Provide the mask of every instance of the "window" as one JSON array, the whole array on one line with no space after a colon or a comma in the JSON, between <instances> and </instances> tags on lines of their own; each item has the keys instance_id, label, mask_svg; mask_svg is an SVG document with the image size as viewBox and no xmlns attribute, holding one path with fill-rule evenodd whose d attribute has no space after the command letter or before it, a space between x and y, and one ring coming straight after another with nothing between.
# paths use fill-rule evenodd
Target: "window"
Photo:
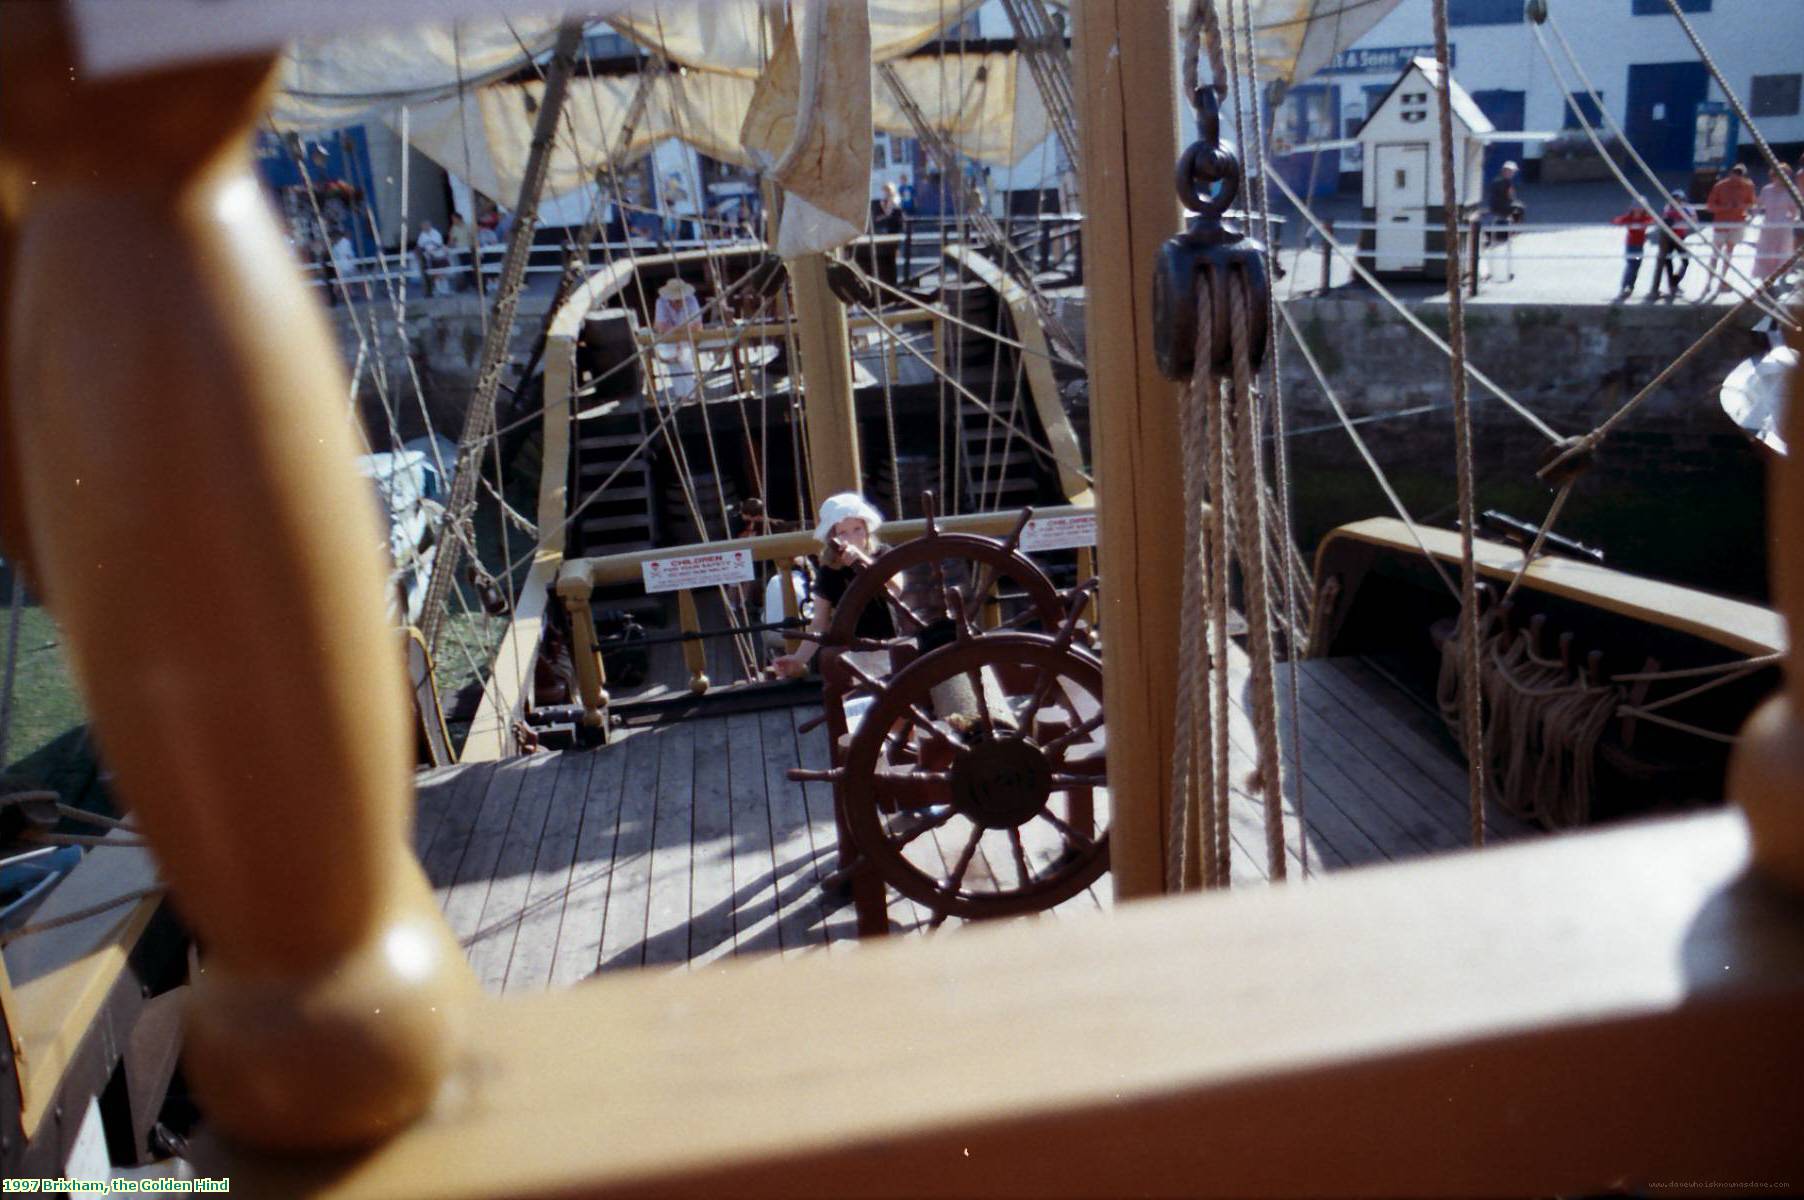
<instances>
[{"instance_id":1,"label":"window","mask_svg":"<svg viewBox=\"0 0 1804 1200\"><path fill-rule=\"evenodd\" d=\"M1633 15L1670 15L1670 7L1665 0L1633 0ZM1679 8L1686 13L1711 12L1711 0L1679 0Z\"/></svg>"},{"instance_id":2,"label":"window","mask_svg":"<svg viewBox=\"0 0 1804 1200\"><path fill-rule=\"evenodd\" d=\"M1756 117L1791 116L1800 113L1800 90L1801 76L1797 74L1783 75L1757 75L1753 77L1750 98L1750 114Z\"/></svg>"},{"instance_id":3,"label":"window","mask_svg":"<svg viewBox=\"0 0 1804 1200\"><path fill-rule=\"evenodd\" d=\"M1585 123L1595 128L1601 128L1602 118L1598 102L1603 93L1597 93L1597 99L1588 93L1569 93L1564 112L1563 129L1580 129Z\"/></svg>"},{"instance_id":4,"label":"window","mask_svg":"<svg viewBox=\"0 0 1804 1200\"><path fill-rule=\"evenodd\" d=\"M1463 26L1517 24L1523 22L1523 5L1521 0L1448 0L1448 23L1452 26Z\"/></svg>"}]
</instances>

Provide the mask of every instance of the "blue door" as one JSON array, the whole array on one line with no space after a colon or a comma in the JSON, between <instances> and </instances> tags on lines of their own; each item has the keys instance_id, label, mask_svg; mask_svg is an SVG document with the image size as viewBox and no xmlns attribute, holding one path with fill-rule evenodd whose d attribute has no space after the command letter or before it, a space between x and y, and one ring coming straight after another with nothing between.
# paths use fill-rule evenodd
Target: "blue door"
<instances>
[{"instance_id":1,"label":"blue door","mask_svg":"<svg viewBox=\"0 0 1804 1200\"><path fill-rule=\"evenodd\" d=\"M1627 104L1625 130L1631 142L1656 170L1684 170L1691 167L1697 108L1707 95L1708 73L1702 62L1684 61L1669 63L1637 64L1628 67Z\"/></svg>"},{"instance_id":2,"label":"blue door","mask_svg":"<svg viewBox=\"0 0 1804 1200\"><path fill-rule=\"evenodd\" d=\"M1502 131L1520 131L1524 129L1526 92L1509 90L1484 90L1471 93L1473 100L1496 129ZM1489 180L1495 177L1505 161L1521 162L1524 156L1524 142L1490 142L1485 147L1483 178Z\"/></svg>"},{"instance_id":3,"label":"blue door","mask_svg":"<svg viewBox=\"0 0 1804 1200\"><path fill-rule=\"evenodd\" d=\"M1312 84L1291 88L1273 116L1275 140L1293 146L1338 138L1340 134L1340 88L1336 85ZM1293 152L1277 159L1276 168L1286 183L1305 199L1334 194L1338 189L1341 164L1339 150Z\"/></svg>"}]
</instances>

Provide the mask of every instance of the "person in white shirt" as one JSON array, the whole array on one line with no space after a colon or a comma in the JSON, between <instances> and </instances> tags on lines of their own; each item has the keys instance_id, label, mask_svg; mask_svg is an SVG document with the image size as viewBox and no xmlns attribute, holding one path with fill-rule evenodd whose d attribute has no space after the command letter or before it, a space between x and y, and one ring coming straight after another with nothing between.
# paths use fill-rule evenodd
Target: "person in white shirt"
<instances>
[{"instance_id":1,"label":"person in white shirt","mask_svg":"<svg viewBox=\"0 0 1804 1200\"><path fill-rule=\"evenodd\" d=\"M693 286L674 276L659 291L654 311L654 330L660 339L656 348L657 357L667 365L667 389L676 401L686 400L695 395L699 386L697 353L692 338L684 335L698 329L701 323L702 311Z\"/></svg>"}]
</instances>

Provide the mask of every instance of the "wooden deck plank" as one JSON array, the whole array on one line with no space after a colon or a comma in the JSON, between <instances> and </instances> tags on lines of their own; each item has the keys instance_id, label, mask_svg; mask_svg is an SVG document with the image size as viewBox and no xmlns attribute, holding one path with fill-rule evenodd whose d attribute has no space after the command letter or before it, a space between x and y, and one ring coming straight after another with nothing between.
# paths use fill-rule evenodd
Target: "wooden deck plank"
<instances>
[{"instance_id":1,"label":"wooden deck plank","mask_svg":"<svg viewBox=\"0 0 1804 1200\"><path fill-rule=\"evenodd\" d=\"M1269 877L1269 864L1267 860L1264 802L1248 790L1247 784L1256 763L1255 741L1250 720L1231 692L1230 747L1230 824L1261 871ZM1308 873L1341 868L1362 860L1352 858L1313 820L1308 828ZM1286 878L1304 872L1303 838L1306 832L1296 813L1293 795L1286 795L1281 808L1286 854ZM1337 828L1344 838L1345 831Z\"/></svg>"},{"instance_id":2,"label":"wooden deck plank","mask_svg":"<svg viewBox=\"0 0 1804 1200\"><path fill-rule=\"evenodd\" d=\"M834 806L833 785L825 783L799 784L809 816L819 873L825 875L841 866ZM799 727L823 714L820 705L793 708L790 713L794 730L800 766L814 769L826 769L831 765L826 726L822 725L804 733ZM821 901L825 917L825 934L829 944L856 940L856 913L849 897L822 893Z\"/></svg>"},{"instance_id":3,"label":"wooden deck plank","mask_svg":"<svg viewBox=\"0 0 1804 1200\"><path fill-rule=\"evenodd\" d=\"M599 956L601 970L641 966L644 960L655 809L661 747L660 731L647 731L624 739L622 745L626 760L616 841Z\"/></svg>"},{"instance_id":4,"label":"wooden deck plank","mask_svg":"<svg viewBox=\"0 0 1804 1200\"><path fill-rule=\"evenodd\" d=\"M428 843L422 847L416 842L422 864L429 881L437 892L442 910L454 882L491 777L499 764L494 762L472 764L450 781L433 783L433 791L442 788L447 791L440 817Z\"/></svg>"},{"instance_id":5,"label":"wooden deck plank","mask_svg":"<svg viewBox=\"0 0 1804 1200\"><path fill-rule=\"evenodd\" d=\"M533 869L562 762L561 753L540 753L527 756L525 771L475 931L465 948L473 968L485 989L498 995L504 987L526 902Z\"/></svg>"},{"instance_id":6,"label":"wooden deck plank","mask_svg":"<svg viewBox=\"0 0 1804 1200\"><path fill-rule=\"evenodd\" d=\"M1281 666L1277 690L1280 713L1280 745L1291 783L1293 804L1298 786L1303 787L1302 806L1304 813L1323 798L1337 806L1372 842L1387 859L1398 861L1438 850L1459 849L1462 845L1403 794L1409 784L1386 777L1344 740L1332 724L1317 720L1313 710L1305 705L1300 723L1293 720L1289 688ZM1301 781L1290 767L1292 727L1301 734L1303 772ZM1246 664L1235 681L1240 688L1250 681L1250 664ZM1299 692L1314 686L1310 680L1298 678Z\"/></svg>"},{"instance_id":7,"label":"wooden deck plank","mask_svg":"<svg viewBox=\"0 0 1804 1200\"><path fill-rule=\"evenodd\" d=\"M695 721L658 728L659 761L650 856L643 965L682 964L688 960L694 820L695 747Z\"/></svg>"},{"instance_id":8,"label":"wooden deck plank","mask_svg":"<svg viewBox=\"0 0 1804 1200\"><path fill-rule=\"evenodd\" d=\"M449 808L459 780L476 769L475 764L455 764L448 766L415 773L415 793L416 801L412 843L417 857L423 860Z\"/></svg>"},{"instance_id":9,"label":"wooden deck plank","mask_svg":"<svg viewBox=\"0 0 1804 1200\"><path fill-rule=\"evenodd\" d=\"M572 890L572 876L587 789L598 755L588 751L565 751L560 757L559 769L531 872L519 925L502 992L530 992L546 990L551 978L564 911Z\"/></svg>"},{"instance_id":10,"label":"wooden deck plank","mask_svg":"<svg viewBox=\"0 0 1804 1200\"><path fill-rule=\"evenodd\" d=\"M714 719L692 722L694 733L693 823L688 959L695 966L733 955L735 947L734 922L735 895L732 864L734 848L726 720Z\"/></svg>"},{"instance_id":11,"label":"wooden deck plank","mask_svg":"<svg viewBox=\"0 0 1804 1200\"><path fill-rule=\"evenodd\" d=\"M786 710L769 710L759 713L766 770L766 792L769 803L779 907L778 942L783 953L825 945L824 916L815 859L815 845L805 798L799 788L787 779L787 770L800 764L793 724Z\"/></svg>"},{"instance_id":12,"label":"wooden deck plank","mask_svg":"<svg viewBox=\"0 0 1804 1200\"><path fill-rule=\"evenodd\" d=\"M530 758L515 758L498 763L491 775L454 880L444 900L446 918L459 942L467 944L477 931L519 793L530 766Z\"/></svg>"},{"instance_id":13,"label":"wooden deck plank","mask_svg":"<svg viewBox=\"0 0 1804 1200\"><path fill-rule=\"evenodd\" d=\"M734 918L735 955L778 948L776 930L779 913L760 719L757 713L743 712L726 717L729 798L734 852L731 863L735 903Z\"/></svg>"},{"instance_id":14,"label":"wooden deck plank","mask_svg":"<svg viewBox=\"0 0 1804 1200\"><path fill-rule=\"evenodd\" d=\"M595 750L590 775L580 800L581 812L567 892L557 930L549 982L552 987L566 986L591 976L598 968L610 886L615 867L615 846L621 810L627 753L626 745L616 742Z\"/></svg>"},{"instance_id":15,"label":"wooden deck plank","mask_svg":"<svg viewBox=\"0 0 1804 1200\"><path fill-rule=\"evenodd\" d=\"M1328 677L1339 678L1338 673L1322 659L1303 662L1300 694L1307 717L1312 716L1317 726L1334 734L1329 740L1349 755L1357 755L1389 781L1456 846L1467 846L1468 823L1465 813L1463 791L1456 796L1442 779L1421 768L1395 744L1398 738L1414 738L1413 730L1393 728L1386 737L1359 710L1370 708L1370 703L1349 703L1335 688ZM1438 838L1436 845L1447 844Z\"/></svg>"},{"instance_id":16,"label":"wooden deck plank","mask_svg":"<svg viewBox=\"0 0 1804 1200\"><path fill-rule=\"evenodd\" d=\"M1465 817L1468 792L1467 772L1439 718L1402 693L1399 687L1362 660L1350 658L1317 660L1326 664L1322 678L1358 716L1431 777L1438 779L1456 801L1456 811ZM1507 812L1490 799L1486 811L1487 834L1502 840L1543 832L1539 826Z\"/></svg>"}]
</instances>

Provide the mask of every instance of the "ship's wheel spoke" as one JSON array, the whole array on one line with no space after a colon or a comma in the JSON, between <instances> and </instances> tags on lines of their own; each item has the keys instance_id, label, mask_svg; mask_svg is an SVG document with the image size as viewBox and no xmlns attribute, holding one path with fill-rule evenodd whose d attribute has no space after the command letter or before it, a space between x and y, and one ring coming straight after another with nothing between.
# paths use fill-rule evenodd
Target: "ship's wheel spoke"
<instances>
[{"instance_id":1,"label":"ship's wheel spoke","mask_svg":"<svg viewBox=\"0 0 1804 1200\"><path fill-rule=\"evenodd\" d=\"M1041 749L1055 762L1063 763L1069 750L1073 744L1097 730L1103 725L1103 715L1099 712L1064 733L1044 744Z\"/></svg>"},{"instance_id":2,"label":"ship's wheel spoke","mask_svg":"<svg viewBox=\"0 0 1804 1200\"><path fill-rule=\"evenodd\" d=\"M1081 850L1087 851L1095 845L1094 840L1080 833L1069 824L1052 813L1050 808L1044 808L1036 815L1052 825L1069 843L1074 844Z\"/></svg>"},{"instance_id":3,"label":"ship's wheel spoke","mask_svg":"<svg viewBox=\"0 0 1804 1200\"><path fill-rule=\"evenodd\" d=\"M961 890L964 877L976 853L985 831L982 826L974 826L970 837L960 855L948 881L942 890L956 896Z\"/></svg>"},{"instance_id":4,"label":"ship's wheel spoke","mask_svg":"<svg viewBox=\"0 0 1804 1200\"><path fill-rule=\"evenodd\" d=\"M1021 836L1019 827L1012 827L1007 830L1012 852L1019 875L1021 886L1025 887L1033 881L1035 875L1030 868Z\"/></svg>"},{"instance_id":5,"label":"ship's wheel spoke","mask_svg":"<svg viewBox=\"0 0 1804 1200\"><path fill-rule=\"evenodd\" d=\"M1036 674L1036 683L1028 705L1019 719L1019 726L1024 736L1031 736L1034 721L1057 683L1057 676L1048 672L1044 667L1039 667Z\"/></svg>"},{"instance_id":6,"label":"ship's wheel spoke","mask_svg":"<svg viewBox=\"0 0 1804 1200\"><path fill-rule=\"evenodd\" d=\"M904 850L924 835L934 832L948 824L958 814L951 805L944 805L936 812L906 814L897 824L900 829L899 836L892 826L890 844L898 852Z\"/></svg>"},{"instance_id":7,"label":"ship's wheel spoke","mask_svg":"<svg viewBox=\"0 0 1804 1200\"><path fill-rule=\"evenodd\" d=\"M911 703L904 713L908 719L930 737L945 744L957 752L965 752L970 748L956 732L922 710L919 705Z\"/></svg>"}]
</instances>

